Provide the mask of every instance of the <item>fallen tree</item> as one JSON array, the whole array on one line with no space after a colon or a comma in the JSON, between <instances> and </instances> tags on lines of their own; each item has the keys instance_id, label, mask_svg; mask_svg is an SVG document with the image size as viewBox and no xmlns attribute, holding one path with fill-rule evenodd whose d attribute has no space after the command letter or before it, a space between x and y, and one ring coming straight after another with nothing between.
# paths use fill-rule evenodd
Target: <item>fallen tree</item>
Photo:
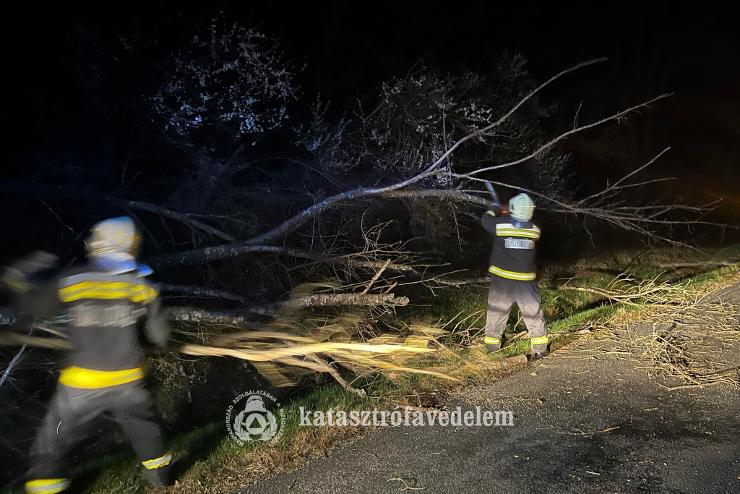
<instances>
[{"instance_id":1,"label":"fallen tree","mask_svg":"<svg viewBox=\"0 0 740 494\"><path fill-rule=\"evenodd\" d=\"M209 300L211 308L176 308L171 316L179 324L243 327L253 325L255 317L270 316L277 321L286 313L332 312L333 318L352 314L368 321L409 303L409 287L458 287L478 279L457 280L453 276L479 239L474 235L479 216L490 202L484 183L494 184L503 197L522 191L532 195L551 221L579 220L587 237L594 222L635 234L645 240L679 243L670 236L674 228L700 225L713 204L695 206L678 203L645 204L634 200L634 192L671 178L639 178L669 151L668 147L601 190L576 191L568 175L568 157L559 152L559 145L571 137L603 126L616 125L671 96L665 93L608 114L550 135L541 124L554 110L538 101L541 94L561 79L605 61L593 59L565 69L538 84L527 73L523 56L506 57L492 74L443 74L423 65L403 77L386 80L372 96L347 107L340 116L332 115L326 102L316 101L309 119L291 120L291 112L300 92L295 85L297 67L286 60L277 41L254 30L214 22L203 37L194 37L163 70L166 79L148 100L151 120L162 123L161 135L178 161L172 167L175 171L155 204L146 195L118 198L112 194L91 194L90 199L115 205L138 218L148 237L156 240L158 252L147 259L164 280L163 293L172 300ZM314 351L308 360L313 368L321 367L325 357ZM346 336L361 343L366 334L350 327ZM298 287L324 283L322 291L302 293ZM295 363L295 355L281 354L282 364ZM229 302L230 310L213 309L220 302Z\"/></svg>"}]
</instances>

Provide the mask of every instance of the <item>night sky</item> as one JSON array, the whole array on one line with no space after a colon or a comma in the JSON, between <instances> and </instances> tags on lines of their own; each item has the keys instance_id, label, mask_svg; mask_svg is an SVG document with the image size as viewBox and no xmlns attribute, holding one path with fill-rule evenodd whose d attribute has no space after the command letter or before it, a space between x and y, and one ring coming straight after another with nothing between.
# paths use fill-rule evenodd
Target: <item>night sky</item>
<instances>
[{"instance_id":1,"label":"night sky","mask_svg":"<svg viewBox=\"0 0 740 494\"><path fill-rule=\"evenodd\" d=\"M184 7L175 2L126 3L108 10L100 6L49 7L32 5L19 12L5 13L2 35L4 78L9 83L3 93L3 182L56 184L55 170L61 164L79 166L98 192L125 197L133 178L120 177L123 162L147 176L154 189L166 176L167 160L157 154L157 134L141 115L142 95L158 84L160 63L217 14L281 37L291 58L307 66L301 82L307 101L320 94L340 110L350 99L367 94L379 81L408 72L418 60L441 70L489 72L503 52L520 52L529 59L529 72L540 81L566 67L589 58L607 56L610 62L566 78L543 94L546 101L559 104L559 111L547 124L555 131L568 126L581 102L580 120L600 117L668 90L676 96L624 125L607 127L569 141L563 148L573 154L573 166L584 183L598 184L638 165L669 144L674 150L656 166L651 175L676 175L682 180L661 191L705 202L722 196L726 199L715 218L735 224L740 216L740 35L738 9L730 3L682 2L569 2L497 2L433 4L429 2L333 2L208 2L208 7ZM0 258L16 255L38 242L51 249L101 211L90 204L90 219L69 213L75 207L63 199L16 191L3 193L0 219L13 233L13 242L4 244Z\"/></svg>"}]
</instances>

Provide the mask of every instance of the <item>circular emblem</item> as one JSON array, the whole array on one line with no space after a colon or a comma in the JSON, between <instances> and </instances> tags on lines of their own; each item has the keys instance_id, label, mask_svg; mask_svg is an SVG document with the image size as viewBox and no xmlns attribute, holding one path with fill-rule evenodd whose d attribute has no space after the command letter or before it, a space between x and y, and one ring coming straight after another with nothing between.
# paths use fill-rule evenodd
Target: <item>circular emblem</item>
<instances>
[{"instance_id":1,"label":"circular emblem","mask_svg":"<svg viewBox=\"0 0 740 494\"><path fill-rule=\"evenodd\" d=\"M237 396L228 407L226 415L226 426L230 436L241 445L257 441L268 442L276 442L282 433L285 422L284 411L275 397L265 391L248 391Z\"/></svg>"}]
</instances>

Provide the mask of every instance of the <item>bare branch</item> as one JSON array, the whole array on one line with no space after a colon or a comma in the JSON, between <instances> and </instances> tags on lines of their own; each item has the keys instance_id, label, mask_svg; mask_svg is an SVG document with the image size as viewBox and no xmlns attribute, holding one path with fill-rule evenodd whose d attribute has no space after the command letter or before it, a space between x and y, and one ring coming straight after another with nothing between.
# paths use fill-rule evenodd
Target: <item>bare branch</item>
<instances>
[{"instance_id":1,"label":"bare branch","mask_svg":"<svg viewBox=\"0 0 740 494\"><path fill-rule=\"evenodd\" d=\"M212 247L207 250L213 257L208 260L214 260L237 257L249 253L255 253L272 254L308 260L317 263L348 265L371 270L376 270L385 265L386 260L369 260L361 253L332 256L313 254L297 249L266 245L240 245L231 244ZM198 251L191 251L184 253L176 253L153 257L149 261L153 267L162 267L170 265L186 265L197 262L193 257L184 255L193 252L206 251L200 248ZM403 272L413 272L414 268L410 266L391 262L385 268L389 270Z\"/></svg>"},{"instance_id":2,"label":"bare branch","mask_svg":"<svg viewBox=\"0 0 740 494\"><path fill-rule=\"evenodd\" d=\"M240 303L246 303L246 299L241 296L230 292L202 287L167 284L160 284L159 287L161 292L166 293L171 293L182 294L192 298L213 298L232 301ZM168 298L166 294L164 298Z\"/></svg>"},{"instance_id":3,"label":"bare branch","mask_svg":"<svg viewBox=\"0 0 740 494\"><path fill-rule=\"evenodd\" d=\"M149 212L173 219L193 228L212 235L223 240L230 242L236 240L234 237L218 229L193 218L187 214L181 213L150 203L122 199L110 198L109 201L117 203L135 209Z\"/></svg>"},{"instance_id":4,"label":"bare branch","mask_svg":"<svg viewBox=\"0 0 740 494\"><path fill-rule=\"evenodd\" d=\"M11 374L15 368L20 362L22 356L26 349L27 345L23 344L10 361L5 369L0 376L0 388L9 379ZM29 333L30 336L30 330Z\"/></svg>"},{"instance_id":5,"label":"bare branch","mask_svg":"<svg viewBox=\"0 0 740 494\"><path fill-rule=\"evenodd\" d=\"M378 306L395 307L408 305L409 301L408 297L397 297L394 293L374 294L352 293L329 293L325 294L317 294L301 297L292 298L285 302L249 308L250 313L265 315L272 315L285 310L289 311L317 307L344 306Z\"/></svg>"},{"instance_id":6,"label":"bare branch","mask_svg":"<svg viewBox=\"0 0 740 494\"><path fill-rule=\"evenodd\" d=\"M408 189L393 191L382 194L382 197L391 198L418 199L433 198L446 199L473 203L484 207L490 205L490 200L459 190L441 189Z\"/></svg>"},{"instance_id":7,"label":"bare branch","mask_svg":"<svg viewBox=\"0 0 740 494\"><path fill-rule=\"evenodd\" d=\"M331 375L335 380L338 383L346 390L361 397L366 397L365 391L361 389L355 388L345 380L337 370L328 362L315 355L308 355L305 357L319 365L324 367L325 371Z\"/></svg>"},{"instance_id":8,"label":"bare branch","mask_svg":"<svg viewBox=\"0 0 740 494\"><path fill-rule=\"evenodd\" d=\"M648 108L651 104L663 99L670 97L673 93L665 93L647 101L631 107L594 122L574 128L557 136L540 146L532 152L525 156L509 162L492 166L477 169L472 172L465 174L452 174L457 178L463 178L472 179L475 175L517 165L525 162L543 153L554 146L554 145L570 136L602 125L611 121L618 121L624 118L628 114L643 108Z\"/></svg>"},{"instance_id":9,"label":"bare branch","mask_svg":"<svg viewBox=\"0 0 740 494\"><path fill-rule=\"evenodd\" d=\"M284 302L255 306L248 308L246 313L258 315L274 315L280 312L298 310L317 307L355 306L374 306L395 307L404 306L409 303L409 299L405 297L398 297L394 294L327 293L292 298ZM253 326L256 322L243 313L235 312L211 311L195 308L175 308L169 310L169 317L171 321L217 324L236 326Z\"/></svg>"},{"instance_id":10,"label":"bare branch","mask_svg":"<svg viewBox=\"0 0 740 494\"><path fill-rule=\"evenodd\" d=\"M391 261L386 261L386 262L376 273L370 281L366 287L361 293L361 295L366 295L372 287L375 282L379 279L382 274L387 268L390 262Z\"/></svg>"},{"instance_id":11,"label":"bare branch","mask_svg":"<svg viewBox=\"0 0 740 494\"><path fill-rule=\"evenodd\" d=\"M739 227L700 220L701 216L711 211L717 202L698 206L679 204L626 205L613 199L627 189L659 182L665 180L661 178L637 182L629 181L653 164L671 148L666 148L649 160L612 184L608 185L602 190L574 203L567 202L530 189L494 180L489 181L494 185L527 193L555 207L546 208L553 213L588 217L605 222L621 230L634 232L641 236L680 246L689 247L684 243L675 241L655 230L661 227L706 225L734 229ZM699 218L676 218L675 215L680 212L688 213L699 216ZM478 183L486 180L465 175L460 176Z\"/></svg>"}]
</instances>

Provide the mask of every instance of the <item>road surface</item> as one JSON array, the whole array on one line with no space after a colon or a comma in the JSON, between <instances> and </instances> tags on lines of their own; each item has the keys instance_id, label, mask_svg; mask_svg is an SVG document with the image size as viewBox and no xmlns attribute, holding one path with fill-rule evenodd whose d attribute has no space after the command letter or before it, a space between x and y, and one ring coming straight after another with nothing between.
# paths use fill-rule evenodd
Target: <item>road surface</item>
<instances>
[{"instance_id":1,"label":"road surface","mask_svg":"<svg viewBox=\"0 0 740 494\"><path fill-rule=\"evenodd\" d=\"M334 450L329 457L315 460L295 471L280 474L249 487L249 494L296 493L529 493L725 493L740 493L740 391L721 386L668 392L634 360L613 352L613 342L591 338L579 341L519 373L489 385L465 390L449 405L471 408L478 405L491 410L512 410L516 416L514 427L401 427L376 430ZM724 292L724 299L740 304L740 286Z\"/></svg>"}]
</instances>

